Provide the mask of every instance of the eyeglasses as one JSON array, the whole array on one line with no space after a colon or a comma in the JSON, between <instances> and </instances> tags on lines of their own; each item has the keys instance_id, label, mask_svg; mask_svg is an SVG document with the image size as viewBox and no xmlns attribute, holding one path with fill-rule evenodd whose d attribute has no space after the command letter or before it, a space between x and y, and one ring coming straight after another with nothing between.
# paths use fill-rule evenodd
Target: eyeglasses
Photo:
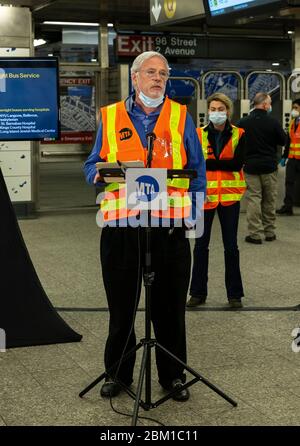
<instances>
[{"instance_id":1,"label":"eyeglasses","mask_svg":"<svg viewBox=\"0 0 300 446\"><path fill-rule=\"evenodd\" d=\"M169 73L166 71L162 70L158 71L154 69L149 69L145 70L140 70L140 71L145 73L146 76L150 79L155 78L157 75L158 74L163 81L167 81L168 77L169 77Z\"/></svg>"}]
</instances>

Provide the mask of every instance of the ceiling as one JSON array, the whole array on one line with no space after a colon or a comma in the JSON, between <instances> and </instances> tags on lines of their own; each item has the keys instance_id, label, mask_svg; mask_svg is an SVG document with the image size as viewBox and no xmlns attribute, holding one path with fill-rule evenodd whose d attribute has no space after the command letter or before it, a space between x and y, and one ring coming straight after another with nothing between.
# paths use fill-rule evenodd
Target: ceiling
<instances>
[{"instance_id":1,"label":"ceiling","mask_svg":"<svg viewBox=\"0 0 300 446\"><path fill-rule=\"evenodd\" d=\"M11 4L15 6L25 6L30 8L36 23L40 23L47 20L58 21L103 22L133 23L136 22L138 23L149 24L149 0L47 0L10 0L6 2L1 1L1 4Z\"/></svg>"},{"instance_id":2,"label":"ceiling","mask_svg":"<svg viewBox=\"0 0 300 446\"><path fill-rule=\"evenodd\" d=\"M150 27L149 0L11 0L5 1L1 0L1 5L10 4L14 6L23 6L31 9L35 25L35 37L55 41L56 36L61 30L61 26L44 25L43 21L65 21L114 23L116 30L154 30ZM225 32L238 33L245 35L245 26L249 29L249 33L262 35L267 34L284 35L287 29L296 25L300 26L300 8L287 10L283 13L273 14L272 18L268 17L255 18L244 23L239 26L213 27L206 24L205 19L182 23L175 26L156 28L157 30L161 30L181 32L192 32L221 33Z\"/></svg>"}]
</instances>

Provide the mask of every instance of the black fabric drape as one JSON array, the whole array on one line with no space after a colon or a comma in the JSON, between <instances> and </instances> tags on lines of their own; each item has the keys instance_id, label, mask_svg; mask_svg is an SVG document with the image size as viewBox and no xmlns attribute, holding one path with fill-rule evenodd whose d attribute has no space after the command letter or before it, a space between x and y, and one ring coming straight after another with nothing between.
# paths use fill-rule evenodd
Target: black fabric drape
<instances>
[{"instance_id":1,"label":"black fabric drape","mask_svg":"<svg viewBox=\"0 0 300 446\"><path fill-rule=\"evenodd\" d=\"M6 331L6 348L70 342L76 342L81 340L82 336L69 327L56 311L49 300L40 282L31 260L19 227L10 199L2 173L0 168L0 327Z\"/></svg>"}]
</instances>

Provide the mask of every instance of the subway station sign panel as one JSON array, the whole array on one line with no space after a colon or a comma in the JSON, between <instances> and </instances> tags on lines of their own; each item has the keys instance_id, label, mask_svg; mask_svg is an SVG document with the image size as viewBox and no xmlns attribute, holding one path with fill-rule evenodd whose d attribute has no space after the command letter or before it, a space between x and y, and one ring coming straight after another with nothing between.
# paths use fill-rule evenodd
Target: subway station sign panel
<instances>
[{"instance_id":1,"label":"subway station sign panel","mask_svg":"<svg viewBox=\"0 0 300 446\"><path fill-rule=\"evenodd\" d=\"M201 42L199 36L184 35L180 36L178 35L174 36L170 35L166 36L160 35L117 35L117 56L134 57L145 51L156 51L162 54L166 57L203 57L203 48L201 48Z\"/></svg>"},{"instance_id":2,"label":"subway station sign panel","mask_svg":"<svg viewBox=\"0 0 300 446\"><path fill-rule=\"evenodd\" d=\"M150 24L152 25L169 24L203 16L205 13L203 2L203 0L150 0Z\"/></svg>"}]
</instances>

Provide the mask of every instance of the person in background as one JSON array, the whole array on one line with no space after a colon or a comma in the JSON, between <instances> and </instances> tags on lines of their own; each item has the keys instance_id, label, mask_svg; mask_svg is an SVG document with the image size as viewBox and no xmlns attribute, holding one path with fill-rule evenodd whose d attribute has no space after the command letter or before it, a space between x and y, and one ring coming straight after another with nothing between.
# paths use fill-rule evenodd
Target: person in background
<instances>
[{"instance_id":1,"label":"person in background","mask_svg":"<svg viewBox=\"0 0 300 446\"><path fill-rule=\"evenodd\" d=\"M277 120L270 116L272 109L272 99L267 93L261 92L256 94L254 101L254 109L249 116L241 119L236 125L242 127L245 131L246 146L245 151L245 162L244 169L247 186L246 201L247 211L248 234L245 238L246 242L261 246L263 235L268 242L276 240L275 228L276 212L277 184L278 170L278 146L284 146L286 141L286 135L283 129Z\"/></svg>"},{"instance_id":2,"label":"person in background","mask_svg":"<svg viewBox=\"0 0 300 446\"><path fill-rule=\"evenodd\" d=\"M207 195L204 214L204 232L201 238L196 239L193 256L194 261L190 289L190 297L186 307L195 307L206 302L208 291L208 280L209 246L212 226L215 214L217 211L221 227L225 260L225 283L229 305L234 308L242 308L242 298L244 294L240 269L239 251L237 243L237 237L240 207L240 202L245 190L245 183L242 169L244 161L244 130L236 127L230 123L233 107L231 100L225 94L215 93L207 99L209 124L197 130L206 161L207 189Z\"/></svg>"},{"instance_id":3,"label":"person in background","mask_svg":"<svg viewBox=\"0 0 300 446\"><path fill-rule=\"evenodd\" d=\"M282 158L280 163L283 168L286 164L285 191L284 205L276 211L277 214L290 216L293 215L293 199L296 180L300 178L300 124L300 99L293 100L291 115L292 119L289 128L289 133L288 138Z\"/></svg>"},{"instance_id":4,"label":"person in background","mask_svg":"<svg viewBox=\"0 0 300 446\"><path fill-rule=\"evenodd\" d=\"M159 220L165 220L170 227L154 227L151 232L151 267L154 274L151 299L151 318L156 338L159 343L182 361L186 363L185 307L190 275L190 248L184 225L177 227L174 220L190 214L191 203L186 200L188 191L204 193L206 188L205 163L194 123L185 106L169 99L165 94L166 85L169 75L169 65L164 56L154 51L149 51L141 54L134 60L131 69L131 79L135 92L125 100L101 109L101 119L94 147L84 167L86 178L89 184L101 183L101 178L95 167L96 162L107 161L112 162L141 161L147 166L147 134L154 132L156 136L153 149L152 168L190 169L197 170L197 179L179 179L168 180L168 210L159 212ZM129 221L130 211L126 207L125 190L121 184L113 183L106 187L107 194L100 205L104 221L108 224L102 229L100 250L102 273L110 315L109 332L105 348L105 368L110 373L101 389L101 397L110 397L119 395L121 388L117 381L121 381L128 386L132 383L135 360L134 354L116 368L112 367L122 356L137 345L134 327L135 315L140 293L145 254L145 232L143 227L131 227ZM156 358L159 382L165 390L178 390L173 397L176 401L186 401L189 397L189 389L180 389L185 381L184 367L157 349ZM172 191L176 192L176 197L172 198Z\"/></svg>"}]
</instances>

